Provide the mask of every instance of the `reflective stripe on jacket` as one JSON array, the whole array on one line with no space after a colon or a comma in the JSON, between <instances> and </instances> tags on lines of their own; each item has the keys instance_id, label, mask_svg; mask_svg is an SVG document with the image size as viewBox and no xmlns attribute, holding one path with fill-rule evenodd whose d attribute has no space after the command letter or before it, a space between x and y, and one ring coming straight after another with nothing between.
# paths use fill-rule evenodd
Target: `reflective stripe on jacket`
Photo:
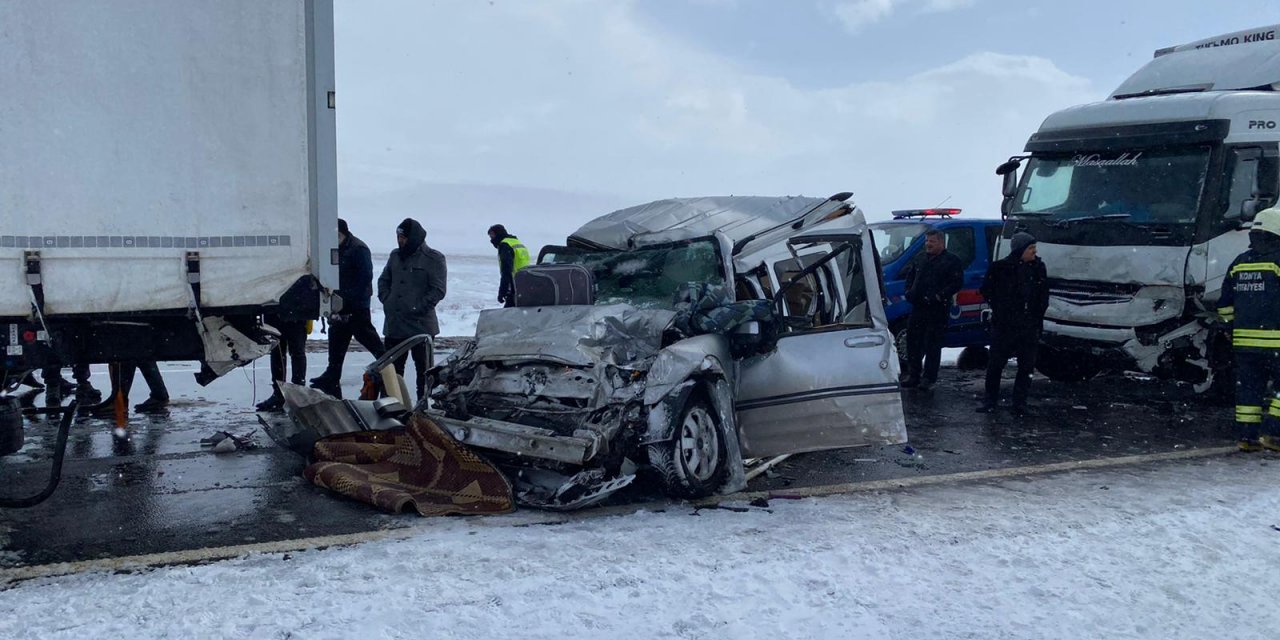
<instances>
[{"instance_id":1,"label":"reflective stripe on jacket","mask_svg":"<svg viewBox=\"0 0 1280 640\"><path fill-rule=\"evenodd\" d=\"M531 262L529 253L526 247L521 243L517 237L509 235L501 240L502 243L507 245L512 248L514 258L512 269L513 274L528 266Z\"/></svg>"},{"instance_id":2,"label":"reflective stripe on jacket","mask_svg":"<svg viewBox=\"0 0 1280 640\"><path fill-rule=\"evenodd\" d=\"M1224 320L1232 323L1233 346L1237 349L1265 351L1280 350L1280 251L1251 249L1239 256L1231 266L1224 281L1218 311Z\"/></svg>"}]
</instances>

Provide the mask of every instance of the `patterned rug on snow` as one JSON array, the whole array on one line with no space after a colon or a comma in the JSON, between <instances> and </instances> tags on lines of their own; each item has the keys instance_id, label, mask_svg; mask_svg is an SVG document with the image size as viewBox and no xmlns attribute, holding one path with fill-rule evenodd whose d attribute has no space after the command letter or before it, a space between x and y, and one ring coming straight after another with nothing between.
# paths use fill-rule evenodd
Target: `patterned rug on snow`
<instances>
[{"instance_id":1,"label":"patterned rug on snow","mask_svg":"<svg viewBox=\"0 0 1280 640\"><path fill-rule=\"evenodd\" d=\"M315 461L304 470L304 476L316 485L394 513L412 508L424 516L463 514L496 514L514 511L514 503L511 486L501 472L454 439L431 420L419 414L413 414L406 429L391 431L368 431L332 436L316 443L313 454Z\"/></svg>"}]
</instances>

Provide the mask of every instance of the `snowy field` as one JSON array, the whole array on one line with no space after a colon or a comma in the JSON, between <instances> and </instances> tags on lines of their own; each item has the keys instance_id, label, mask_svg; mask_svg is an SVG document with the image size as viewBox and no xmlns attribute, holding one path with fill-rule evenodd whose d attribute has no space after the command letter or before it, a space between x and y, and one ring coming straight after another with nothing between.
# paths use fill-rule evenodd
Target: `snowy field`
<instances>
[{"instance_id":1,"label":"snowy field","mask_svg":"<svg viewBox=\"0 0 1280 640\"><path fill-rule=\"evenodd\" d=\"M442 336L473 336L475 325L481 309L502 307L497 301L499 277L498 257L495 250L493 256L446 255L448 272L446 298L436 307ZM383 316L382 307L375 295L372 301L373 322L379 333L383 333ZM389 259L387 254L373 254L373 260L376 292L376 280ZM321 333L321 324L316 322L310 338L314 340L322 340L328 337Z\"/></svg>"},{"instance_id":2,"label":"snowy field","mask_svg":"<svg viewBox=\"0 0 1280 640\"><path fill-rule=\"evenodd\" d=\"M688 507L578 520L556 526L516 526L524 516L427 520L413 538L310 552L251 556L211 565L174 567L133 574L94 574L28 581L0 593L0 638L929 638L1275 638L1280 625L1276 552L1280 537L1280 466L1274 458L1232 456L1205 461L796 501L774 500L767 508L692 510Z\"/></svg>"}]
</instances>

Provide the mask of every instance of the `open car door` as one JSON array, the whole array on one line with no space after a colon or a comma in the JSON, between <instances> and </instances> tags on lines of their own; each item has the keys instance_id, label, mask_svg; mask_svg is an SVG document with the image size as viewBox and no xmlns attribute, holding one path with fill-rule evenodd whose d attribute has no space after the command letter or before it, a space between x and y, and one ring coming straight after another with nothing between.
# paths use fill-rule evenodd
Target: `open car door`
<instances>
[{"instance_id":1,"label":"open car door","mask_svg":"<svg viewBox=\"0 0 1280 640\"><path fill-rule=\"evenodd\" d=\"M761 457L847 447L903 443L907 438L898 382L899 366L883 308L881 284L870 237L863 223L855 228L802 235L764 259L768 279L779 284L766 294L773 297L788 325L773 352L741 361L737 379L736 411L744 457Z\"/></svg>"}]
</instances>

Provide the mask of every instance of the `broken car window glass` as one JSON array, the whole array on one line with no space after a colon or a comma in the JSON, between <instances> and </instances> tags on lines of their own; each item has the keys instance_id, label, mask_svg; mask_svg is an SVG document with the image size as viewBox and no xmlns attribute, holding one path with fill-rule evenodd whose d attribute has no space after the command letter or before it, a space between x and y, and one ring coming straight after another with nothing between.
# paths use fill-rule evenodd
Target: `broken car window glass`
<instances>
[{"instance_id":1,"label":"broken car window glass","mask_svg":"<svg viewBox=\"0 0 1280 640\"><path fill-rule=\"evenodd\" d=\"M712 240L704 239L685 243L624 251L565 251L545 255L544 261L557 264L580 264L593 272L597 288L596 305L625 303L641 308L672 309L677 292L691 283L726 284L716 244Z\"/></svg>"}]
</instances>

